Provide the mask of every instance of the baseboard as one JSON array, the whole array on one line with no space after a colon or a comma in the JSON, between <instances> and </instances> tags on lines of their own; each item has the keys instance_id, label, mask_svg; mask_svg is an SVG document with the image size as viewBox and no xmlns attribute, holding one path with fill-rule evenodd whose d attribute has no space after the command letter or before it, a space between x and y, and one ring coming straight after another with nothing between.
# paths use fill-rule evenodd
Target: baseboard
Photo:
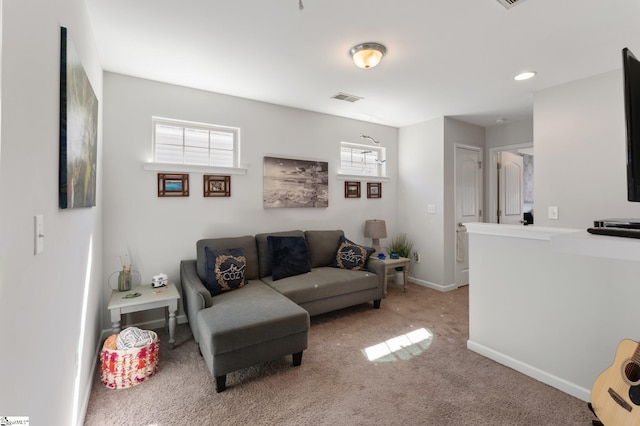
<instances>
[{"instance_id":1,"label":"baseboard","mask_svg":"<svg viewBox=\"0 0 640 426\"><path fill-rule=\"evenodd\" d=\"M467 345L468 349L535 379L539 381L562 391L586 402L590 402L590 389L586 389L566 380L515 359L502 353L496 351L478 343L468 340Z\"/></svg>"},{"instance_id":2,"label":"baseboard","mask_svg":"<svg viewBox=\"0 0 640 426\"><path fill-rule=\"evenodd\" d=\"M413 283L439 291L446 292L454 290L458 288L455 284L446 285L446 286L418 279L414 277L409 277L408 281Z\"/></svg>"}]
</instances>

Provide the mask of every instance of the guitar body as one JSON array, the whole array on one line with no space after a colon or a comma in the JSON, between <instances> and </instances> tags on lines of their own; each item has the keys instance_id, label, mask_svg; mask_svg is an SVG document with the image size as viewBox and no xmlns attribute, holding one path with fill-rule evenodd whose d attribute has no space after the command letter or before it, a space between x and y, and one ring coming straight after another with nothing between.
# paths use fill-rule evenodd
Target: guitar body
<instances>
[{"instance_id":1,"label":"guitar body","mask_svg":"<svg viewBox=\"0 0 640 426\"><path fill-rule=\"evenodd\" d=\"M618 346L613 364L600 375L593 384L591 392L591 402L594 412L605 426L627 426L640 425L640 345L632 340L623 340Z\"/></svg>"}]
</instances>

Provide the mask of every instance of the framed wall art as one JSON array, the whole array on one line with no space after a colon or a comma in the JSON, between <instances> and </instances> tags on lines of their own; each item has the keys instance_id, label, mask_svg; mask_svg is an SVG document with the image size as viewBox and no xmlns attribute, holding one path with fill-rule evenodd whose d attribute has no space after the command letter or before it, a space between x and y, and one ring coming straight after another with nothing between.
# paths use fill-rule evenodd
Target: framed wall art
<instances>
[{"instance_id":1,"label":"framed wall art","mask_svg":"<svg viewBox=\"0 0 640 426\"><path fill-rule=\"evenodd\" d=\"M381 183L379 182L368 182L367 185L367 198L381 198Z\"/></svg>"},{"instance_id":2,"label":"framed wall art","mask_svg":"<svg viewBox=\"0 0 640 426\"><path fill-rule=\"evenodd\" d=\"M230 176L204 175L203 179L204 191L204 197L230 197Z\"/></svg>"},{"instance_id":3,"label":"framed wall art","mask_svg":"<svg viewBox=\"0 0 640 426\"><path fill-rule=\"evenodd\" d=\"M61 27L59 125L59 208L64 209L87 207L96 206L97 147L98 131L98 101L76 50L65 27Z\"/></svg>"},{"instance_id":4,"label":"framed wall art","mask_svg":"<svg viewBox=\"0 0 640 426\"><path fill-rule=\"evenodd\" d=\"M158 197L189 197L189 174L172 174L158 173Z\"/></svg>"},{"instance_id":5,"label":"framed wall art","mask_svg":"<svg viewBox=\"0 0 640 426\"><path fill-rule=\"evenodd\" d=\"M328 162L274 157L264 157L263 198L263 208L328 208Z\"/></svg>"},{"instance_id":6,"label":"framed wall art","mask_svg":"<svg viewBox=\"0 0 640 426\"><path fill-rule=\"evenodd\" d=\"M357 181L345 181L345 198L360 198L361 196L361 183Z\"/></svg>"}]
</instances>

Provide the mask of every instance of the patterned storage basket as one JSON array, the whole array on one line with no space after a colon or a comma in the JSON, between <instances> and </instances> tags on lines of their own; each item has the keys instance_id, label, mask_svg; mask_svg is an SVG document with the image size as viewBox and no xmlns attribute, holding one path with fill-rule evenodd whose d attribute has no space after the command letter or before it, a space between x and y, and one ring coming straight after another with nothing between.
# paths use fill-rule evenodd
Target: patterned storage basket
<instances>
[{"instance_id":1,"label":"patterned storage basket","mask_svg":"<svg viewBox=\"0 0 640 426\"><path fill-rule=\"evenodd\" d=\"M143 347L123 350L111 350L103 347L100 353L101 369L101 382L106 386L113 389L125 389L136 385L153 376L158 369L159 351L159 341L155 332L150 331L154 337L153 342Z\"/></svg>"}]
</instances>

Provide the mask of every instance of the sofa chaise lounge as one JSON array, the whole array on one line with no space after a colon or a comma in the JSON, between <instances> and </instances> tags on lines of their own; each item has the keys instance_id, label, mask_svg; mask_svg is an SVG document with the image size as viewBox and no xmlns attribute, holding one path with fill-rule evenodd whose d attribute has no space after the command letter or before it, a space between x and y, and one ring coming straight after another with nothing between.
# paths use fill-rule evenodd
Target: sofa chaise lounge
<instances>
[{"instance_id":1,"label":"sofa chaise lounge","mask_svg":"<svg viewBox=\"0 0 640 426\"><path fill-rule=\"evenodd\" d=\"M307 348L309 317L363 303L373 302L374 308L379 308L384 292L384 264L376 258L367 258L371 251L350 242L341 230L302 231L296 230L237 237L199 240L196 244L197 259L181 261L180 271L185 309L192 332L209 369L216 380L216 390L221 393L226 387L226 375L239 369L292 354L294 366L300 365L303 351ZM212 276L207 264L213 251L217 253L242 253L244 260L244 276L246 284L232 290L213 295L208 286ZM304 257L308 257L308 272L298 273L285 270L284 277L281 263L300 256L296 251L306 251ZM302 249L276 246L280 241L301 243ZM360 257L361 267L346 262Z\"/></svg>"}]
</instances>

